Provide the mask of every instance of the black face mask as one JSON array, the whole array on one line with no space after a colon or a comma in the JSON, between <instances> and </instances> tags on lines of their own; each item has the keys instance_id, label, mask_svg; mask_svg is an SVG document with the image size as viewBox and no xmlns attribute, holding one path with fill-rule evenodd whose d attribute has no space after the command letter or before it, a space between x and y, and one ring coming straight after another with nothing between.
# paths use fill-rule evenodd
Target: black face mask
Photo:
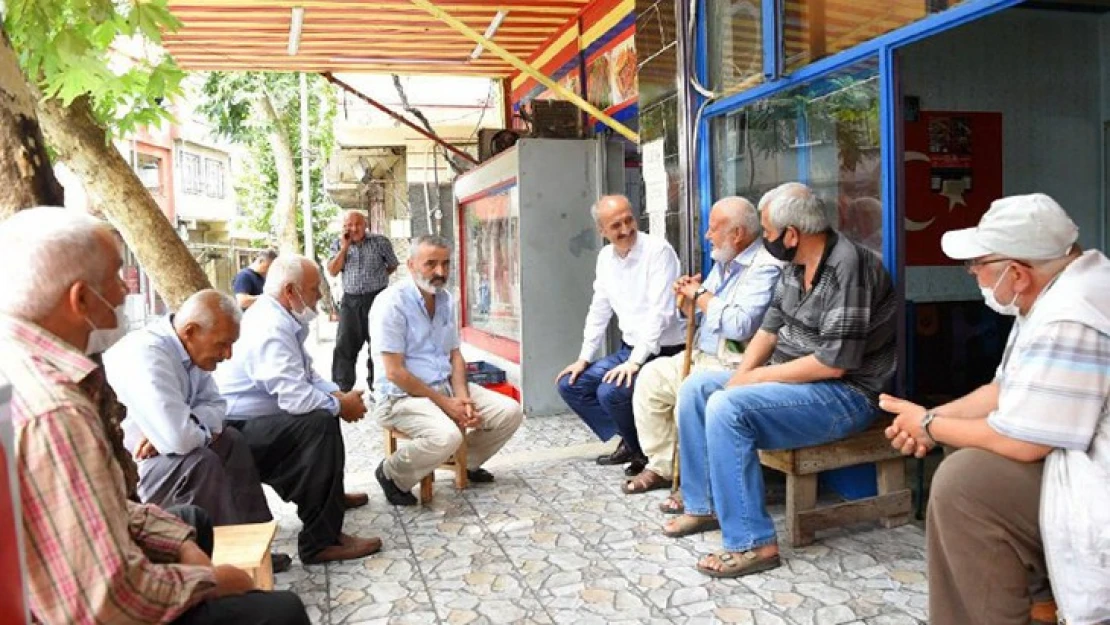
<instances>
[{"instance_id":1,"label":"black face mask","mask_svg":"<svg viewBox=\"0 0 1110 625\"><path fill-rule=\"evenodd\" d=\"M763 240L764 247L769 254L780 261L788 262L792 262L796 255L797 251L797 247L787 248L784 241L786 231L785 228L776 240L772 241L767 240L765 236Z\"/></svg>"}]
</instances>

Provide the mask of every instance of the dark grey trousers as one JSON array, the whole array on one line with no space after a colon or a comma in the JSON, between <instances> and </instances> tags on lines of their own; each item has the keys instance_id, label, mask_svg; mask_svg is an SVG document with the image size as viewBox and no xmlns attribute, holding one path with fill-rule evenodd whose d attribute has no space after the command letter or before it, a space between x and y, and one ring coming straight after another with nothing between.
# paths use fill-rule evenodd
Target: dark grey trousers
<instances>
[{"instance_id":1,"label":"dark grey trousers","mask_svg":"<svg viewBox=\"0 0 1110 625\"><path fill-rule=\"evenodd\" d=\"M344 518L343 489L345 450L338 417L322 410L302 415L291 415L284 413L245 420L227 420L226 425L241 432L249 446L262 481L271 486L282 499L296 503L303 527L298 536L298 553L302 561L309 560L324 548L338 544Z\"/></svg>"}]
</instances>

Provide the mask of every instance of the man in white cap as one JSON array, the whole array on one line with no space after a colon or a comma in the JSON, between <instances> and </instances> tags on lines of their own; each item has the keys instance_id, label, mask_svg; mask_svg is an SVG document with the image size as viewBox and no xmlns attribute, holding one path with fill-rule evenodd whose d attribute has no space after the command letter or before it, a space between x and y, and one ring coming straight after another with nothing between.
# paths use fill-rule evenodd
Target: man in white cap
<instances>
[{"instance_id":1,"label":"man in white cap","mask_svg":"<svg viewBox=\"0 0 1110 625\"><path fill-rule=\"evenodd\" d=\"M981 288L986 304L999 313L1017 317L994 381L942 407L926 408L884 394L879 405L897 416L887 433L896 449L921 457L937 443L961 448L942 463L934 478L927 519L930 622L994 625L1055 621L1055 614L1038 614L1037 596L1047 591L1049 574L1062 617L1070 623L1100 623L1110 619L1110 539L1105 528L1110 526L1110 422L1107 418L1110 393L1110 261L1099 251L1081 252L1076 244L1078 228L1059 205L1045 194L1006 197L995 202L976 227L945 233L941 247L950 258L963 260Z\"/></svg>"}]
</instances>

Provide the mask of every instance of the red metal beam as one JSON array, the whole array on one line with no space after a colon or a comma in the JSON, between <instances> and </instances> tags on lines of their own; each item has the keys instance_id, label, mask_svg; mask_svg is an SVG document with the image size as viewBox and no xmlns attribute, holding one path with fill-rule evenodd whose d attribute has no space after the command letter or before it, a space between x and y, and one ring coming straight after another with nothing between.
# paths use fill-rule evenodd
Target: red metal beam
<instances>
[{"instance_id":1,"label":"red metal beam","mask_svg":"<svg viewBox=\"0 0 1110 625\"><path fill-rule=\"evenodd\" d=\"M337 78L329 72L322 73L324 78L375 108L439 145L457 156L477 165L478 161L472 156L424 129L397 113Z\"/></svg>"}]
</instances>

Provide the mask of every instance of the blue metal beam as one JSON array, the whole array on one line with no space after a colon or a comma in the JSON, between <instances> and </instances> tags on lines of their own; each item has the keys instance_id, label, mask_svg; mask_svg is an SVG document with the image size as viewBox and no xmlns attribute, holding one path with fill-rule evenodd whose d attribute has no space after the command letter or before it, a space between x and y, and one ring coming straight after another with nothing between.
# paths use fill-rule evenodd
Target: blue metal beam
<instances>
[{"instance_id":1,"label":"blue metal beam","mask_svg":"<svg viewBox=\"0 0 1110 625\"><path fill-rule=\"evenodd\" d=\"M970 0L943 12L934 14L863 43L805 66L782 80L773 81L716 101L707 107L705 113L708 118L721 115L752 101L853 64L865 58L876 55L885 47L897 48L976 20L1015 5L1020 4L1023 0ZM767 12L767 4L774 4L776 0L764 0L763 24L766 29L769 16L777 16L777 12ZM777 39L777 34L770 38L764 31L764 67L766 73L767 65L766 48L769 39ZM700 19L706 19L703 12Z\"/></svg>"},{"instance_id":2,"label":"blue metal beam","mask_svg":"<svg viewBox=\"0 0 1110 625\"><path fill-rule=\"evenodd\" d=\"M763 52L763 73L765 81L772 81L778 79L780 63L779 59L782 53L780 30L780 3L776 0L762 0L761 17L761 37Z\"/></svg>"}]
</instances>

